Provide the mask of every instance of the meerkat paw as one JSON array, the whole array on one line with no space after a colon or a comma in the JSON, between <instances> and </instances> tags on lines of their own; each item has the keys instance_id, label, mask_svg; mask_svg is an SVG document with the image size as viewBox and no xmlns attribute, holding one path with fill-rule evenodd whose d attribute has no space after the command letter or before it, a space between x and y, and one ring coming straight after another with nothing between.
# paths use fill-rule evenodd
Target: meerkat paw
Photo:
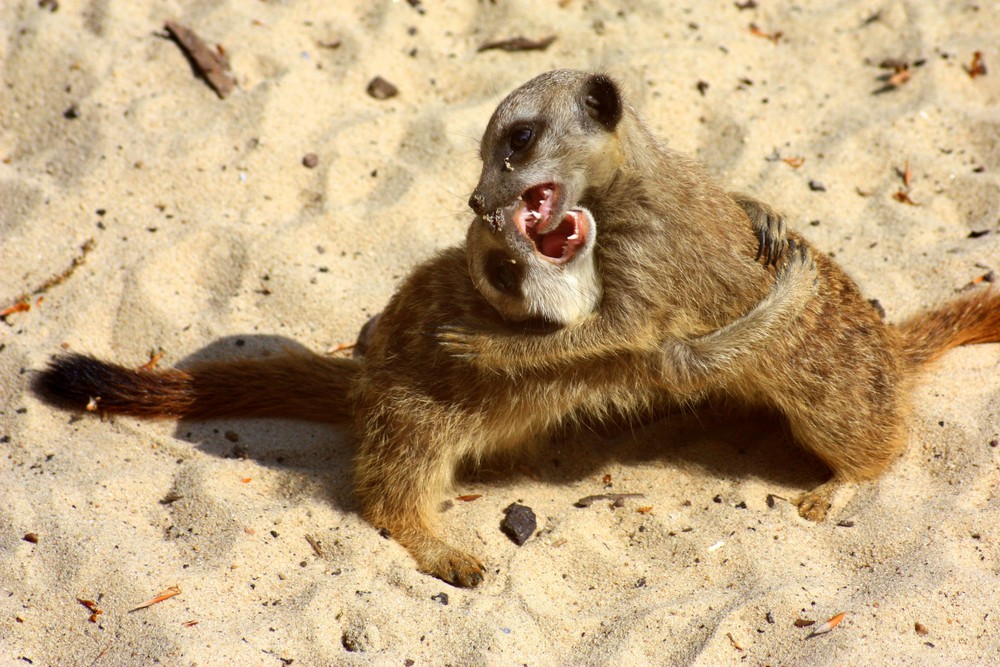
<instances>
[{"instance_id":1,"label":"meerkat paw","mask_svg":"<svg viewBox=\"0 0 1000 667\"><path fill-rule=\"evenodd\" d=\"M819 276L811 248L790 238L787 243L787 261L778 271L778 279L793 275L797 281L800 273L811 279L809 283L812 287L818 286Z\"/></svg>"},{"instance_id":2,"label":"meerkat paw","mask_svg":"<svg viewBox=\"0 0 1000 667\"><path fill-rule=\"evenodd\" d=\"M485 568L476 557L442 543L432 550L432 554L421 554L418 559L421 570L457 587L471 588L479 585L484 579Z\"/></svg>"},{"instance_id":3,"label":"meerkat paw","mask_svg":"<svg viewBox=\"0 0 1000 667\"><path fill-rule=\"evenodd\" d=\"M441 348L451 356L469 361L474 361L478 359L481 353L480 336L462 327L451 325L444 325L436 329L433 335Z\"/></svg>"},{"instance_id":4,"label":"meerkat paw","mask_svg":"<svg viewBox=\"0 0 1000 667\"><path fill-rule=\"evenodd\" d=\"M826 517L832 505L831 496L839 485L838 481L832 480L810 491L802 494L793 502L797 505L799 516L814 522L822 522Z\"/></svg>"},{"instance_id":5,"label":"meerkat paw","mask_svg":"<svg viewBox=\"0 0 1000 667\"><path fill-rule=\"evenodd\" d=\"M759 245L756 260L764 259L764 266L776 265L785 250L787 242L786 237L787 232L785 218L783 214L769 205L747 195L737 194L733 197L749 216L752 228L759 240Z\"/></svg>"}]
</instances>

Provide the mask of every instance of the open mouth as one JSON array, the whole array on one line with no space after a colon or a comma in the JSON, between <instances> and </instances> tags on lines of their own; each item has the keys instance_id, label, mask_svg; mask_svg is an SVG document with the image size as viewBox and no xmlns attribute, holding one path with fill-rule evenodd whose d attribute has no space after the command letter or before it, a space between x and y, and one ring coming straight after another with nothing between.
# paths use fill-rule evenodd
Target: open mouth
<instances>
[{"instance_id":1,"label":"open mouth","mask_svg":"<svg viewBox=\"0 0 1000 667\"><path fill-rule=\"evenodd\" d=\"M557 206L558 185L547 183L530 188L523 193L514 213L514 221L519 232L532 243L541 256L554 263L566 263L586 244L588 231L586 217L582 211L574 209L567 210L558 220L554 220L553 213Z\"/></svg>"}]
</instances>

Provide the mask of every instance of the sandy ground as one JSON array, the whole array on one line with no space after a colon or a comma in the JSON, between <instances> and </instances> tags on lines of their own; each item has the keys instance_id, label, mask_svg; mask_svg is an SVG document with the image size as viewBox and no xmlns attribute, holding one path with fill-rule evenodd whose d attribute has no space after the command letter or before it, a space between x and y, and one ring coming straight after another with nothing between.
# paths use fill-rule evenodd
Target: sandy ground
<instances>
[{"instance_id":1,"label":"sandy ground","mask_svg":"<svg viewBox=\"0 0 1000 667\"><path fill-rule=\"evenodd\" d=\"M758 417L704 413L668 419L620 436L584 436L554 443L541 459L463 480L456 493L483 495L474 502L456 502L443 519L449 539L481 555L490 575L478 590L458 590L416 571L409 554L361 520L350 491L351 439L348 432L295 422L225 421L180 424L101 419L52 409L29 393L31 373L64 347L138 365L160 350L165 365L280 349L292 341L321 352L351 340L414 264L461 240L470 216L465 201L478 175L477 140L500 97L533 75L555 67L606 68L624 81L637 107L674 146L699 156L729 188L748 190L788 212L792 225L837 259L894 320L951 295L1000 265L1000 28L1000 6L990 2L769 2L741 10L734 3L632 2L432 2L21 0L0 7L0 309L26 295L31 308L0 320L0 663L5 665L674 664L980 664L1000 660L1000 345L966 348L949 354L916 390L909 449L879 482L837 497L830 522L808 525L786 501L768 508L768 493L787 498L823 480L823 467L793 447L780 426ZM162 27L172 18L225 48L239 87L223 101L200 79ZM541 531L521 548L498 529L502 509L516 499L535 508ZM613 491L646 494L641 506L573 508L576 498L604 491L608 474ZM490 39L558 35L544 52L476 51ZM887 57L909 63L909 79L881 94ZM796 619L822 621L847 612L834 631L810 639ZM398 85L398 97L376 100L365 89L377 74ZM173 585L181 594L139 611L129 610ZM912 205L896 200L908 163ZM989 73L973 78L967 71L979 50ZM81 598L104 612L92 619Z\"/></svg>"}]
</instances>

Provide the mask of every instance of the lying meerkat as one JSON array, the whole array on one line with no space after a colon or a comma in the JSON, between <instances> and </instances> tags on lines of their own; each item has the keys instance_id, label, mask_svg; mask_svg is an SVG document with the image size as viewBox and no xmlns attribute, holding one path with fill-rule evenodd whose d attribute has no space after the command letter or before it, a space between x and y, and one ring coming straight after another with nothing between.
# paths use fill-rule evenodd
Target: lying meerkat
<instances>
[{"instance_id":1,"label":"lying meerkat","mask_svg":"<svg viewBox=\"0 0 1000 667\"><path fill-rule=\"evenodd\" d=\"M734 319L760 301L771 283L751 259L752 238L732 232L747 218L734 197L723 192L698 165L659 142L623 97L618 84L606 75L562 70L542 74L512 92L494 112L481 142L482 174L469 204L486 221L470 239L470 247L494 234L492 221L509 218L529 227L541 248L550 234L557 234L567 207L586 206L601 223L601 240L595 251L604 294L594 313L571 326L543 335L478 327L467 332L453 326L438 334L444 347L482 370L503 367L507 373L575 372L633 345L645 348L658 332L666 341L696 338ZM910 389L919 371L952 346L1000 341L1000 294L985 290L956 300L895 325L886 325L850 278L828 255L814 253L819 277L818 293L791 327L781 327L776 336L760 343L763 366L732 365L728 372L708 375L708 384L693 382L692 389L715 391L755 404L775 408L786 416L798 443L819 457L833 473L830 481L796 500L801 516L822 521L830 507L829 496L838 484L875 479L903 449ZM683 361L675 357L664 369L684 369ZM670 391L685 392L684 382L672 382ZM667 346L668 356L683 348ZM809 249L800 236L789 237Z\"/></svg>"},{"instance_id":2,"label":"lying meerkat","mask_svg":"<svg viewBox=\"0 0 1000 667\"><path fill-rule=\"evenodd\" d=\"M369 332L364 360L326 358L311 354L195 364L184 370L134 370L81 355L57 356L34 382L40 396L80 408L91 403L101 412L150 418L287 417L329 422L352 422L358 442L355 486L367 520L386 530L413 555L421 569L456 585L471 586L481 582L484 568L475 557L447 544L436 535L436 509L460 463L543 441L547 432L573 418L579 406L590 406L589 417L606 410L593 397L634 395L640 403L670 374L662 367L680 358L685 376L700 377L753 357L758 347L751 343L778 335L773 329L789 325L815 295L815 267L809 252L792 244L778 264L774 288L749 313L700 338L682 341L658 333L644 349L634 343L585 368L508 375L502 365L492 369L475 368L444 350L435 337L443 325L494 331L555 331L573 325L605 299L594 253L599 226L586 210L569 210L563 220L576 228L577 238L543 256L525 229L509 224L482 241L447 250L413 270ZM780 231L780 221L765 221L764 245L782 245L770 233ZM478 238L480 222L474 223L468 235ZM747 203L750 212L764 210Z\"/></svg>"}]
</instances>

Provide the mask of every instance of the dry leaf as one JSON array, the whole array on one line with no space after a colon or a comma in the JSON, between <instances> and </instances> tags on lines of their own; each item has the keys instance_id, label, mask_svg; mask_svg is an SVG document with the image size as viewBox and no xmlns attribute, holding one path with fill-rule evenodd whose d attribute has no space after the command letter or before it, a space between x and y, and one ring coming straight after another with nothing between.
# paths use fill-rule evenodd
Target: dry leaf
<instances>
[{"instance_id":1,"label":"dry leaf","mask_svg":"<svg viewBox=\"0 0 1000 667\"><path fill-rule=\"evenodd\" d=\"M973 55L973 59L971 65L965 68L970 77L974 79L978 76L986 75L987 71L985 64L983 60L981 51L976 51Z\"/></svg>"},{"instance_id":2,"label":"dry leaf","mask_svg":"<svg viewBox=\"0 0 1000 667\"><path fill-rule=\"evenodd\" d=\"M844 619L846 615L845 611L834 616L813 630L809 636L811 637L829 632L839 625Z\"/></svg>"},{"instance_id":3,"label":"dry leaf","mask_svg":"<svg viewBox=\"0 0 1000 667\"><path fill-rule=\"evenodd\" d=\"M188 57L198 73L221 98L228 96L235 87L236 83L230 72L230 65L220 46L212 50L194 31L187 27L172 21L167 21L165 27L170 35Z\"/></svg>"},{"instance_id":4,"label":"dry leaf","mask_svg":"<svg viewBox=\"0 0 1000 667\"><path fill-rule=\"evenodd\" d=\"M476 50L479 52L497 49L509 52L536 50L545 50L557 39L556 35L551 35L538 40L533 40L520 36L508 39L494 41L483 44Z\"/></svg>"},{"instance_id":5,"label":"dry leaf","mask_svg":"<svg viewBox=\"0 0 1000 667\"><path fill-rule=\"evenodd\" d=\"M96 623L99 615L103 614L103 610L100 609L94 601L78 598L77 601L91 612L89 619L90 623Z\"/></svg>"},{"instance_id":6,"label":"dry leaf","mask_svg":"<svg viewBox=\"0 0 1000 667\"><path fill-rule=\"evenodd\" d=\"M750 32L755 36L761 37L773 41L776 45L783 35L783 31L778 31L771 33L766 32L761 29L755 24L751 23L749 27Z\"/></svg>"},{"instance_id":7,"label":"dry leaf","mask_svg":"<svg viewBox=\"0 0 1000 667\"><path fill-rule=\"evenodd\" d=\"M0 311L0 317L5 317L13 313L30 311L31 307L30 304L25 301L20 301Z\"/></svg>"},{"instance_id":8,"label":"dry leaf","mask_svg":"<svg viewBox=\"0 0 1000 667\"><path fill-rule=\"evenodd\" d=\"M895 70L894 74L889 77L885 82L890 86L897 87L907 82L911 78L912 73L908 66L903 66Z\"/></svg>"},{"instance_id":9,"label":"dry leaf","mask_svg":"<svg viewBox=\"0 0 1000 667\"><path fill-rule=\"evenodd\" d=\"M140 367L140 370L150 371L154 369L162 358L164 356L162 352L156 352L158 353L151 354L148 362Z\"/></svg>"}]
</instances>

